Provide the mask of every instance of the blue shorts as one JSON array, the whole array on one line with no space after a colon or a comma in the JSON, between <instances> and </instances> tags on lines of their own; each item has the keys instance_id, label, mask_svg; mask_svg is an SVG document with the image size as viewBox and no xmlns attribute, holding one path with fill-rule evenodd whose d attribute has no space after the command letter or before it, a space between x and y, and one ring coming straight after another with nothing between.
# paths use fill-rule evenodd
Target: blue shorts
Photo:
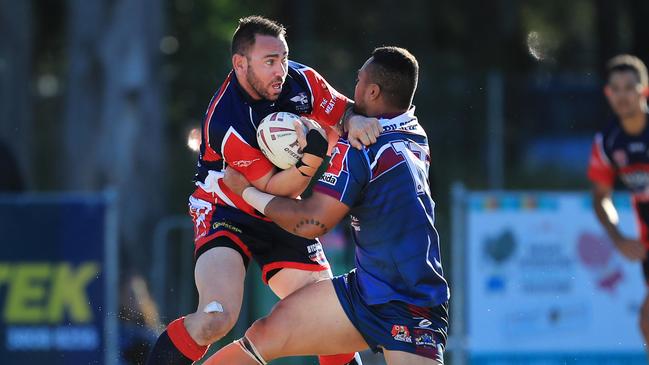
<instances>
[{"instance_id":1,"label":"blue shorts","mask_svg":"<svg viewBox=\"0 0 649 365\"><path fill-rule=\"evenodd\" d=\"M374 352L380 352L384 349L411 353L436 360L443 364L443 353L446 345L448 326L448 302L435 307L420 307L398 301L392 301L384 304L374 305L367 304L362 297L359 289L355 269L347 274L333 278L333 283L337 296L347 316Z\"/></svg>"}]
</instances>

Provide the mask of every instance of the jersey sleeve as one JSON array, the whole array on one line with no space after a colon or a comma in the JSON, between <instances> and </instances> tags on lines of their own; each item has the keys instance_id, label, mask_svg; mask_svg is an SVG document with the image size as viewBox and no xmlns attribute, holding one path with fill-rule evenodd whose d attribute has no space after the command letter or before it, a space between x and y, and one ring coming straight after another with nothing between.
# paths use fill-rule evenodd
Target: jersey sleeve
<instances>
[{"instance_id":1,"label":"jersey sleeve","mask_svg":"<svg viewBox=\"0 0 649 365\"><path fill-rule=\"evenodd\" d=\"M313 191L325 194L330 196L350 207L353 207L360 197L362 190L369 181L368 166L364 151L360 151L354 148L350 148L349 142L341 139L333 149L330 164L328 168L320 179L313 187Z\"/></svg>"},{"instance_id":2,"label":"jersey sleeve","mask_svg":"<svg viewBox=\"0 0 649 365\"><path fill-rule=\"evenodd\" d=\"M588 177L592 182L601 184L609 187L613 186L616 176L616 172L605 153L603 143L603 137L601 134L597 134L592 145L589 164L587 174Z\"/></svg>"},{"instance_id":3,"label":"jersey sleeve","mask_svg":"<svg viewBox=\"0 0 649 365\"><path fill-rule=\"evenodd\" d=\"M262 177L273 170L274 166L263 154L259 149L253 147L240 135L231 126L226 133L223 142L222 150L225 162L230 166L245 176L248 181L254 181Z\"/></svg>"},{"instance_id":4,"label":"jersey sleeve","mask_svg":"<svg viewBox=\"0 0 649 365\"><path fill-rule=\"evenodd\" d=\"M304 66L298 69L298 70L305 79L310 90L312 98L312 112L306 116L313 119L322 124L333 126L339 122L343 115L349 100L346 96L340 93L332 87L329 84L319 73L308 67Z\"/></svg>"}]
</instances>

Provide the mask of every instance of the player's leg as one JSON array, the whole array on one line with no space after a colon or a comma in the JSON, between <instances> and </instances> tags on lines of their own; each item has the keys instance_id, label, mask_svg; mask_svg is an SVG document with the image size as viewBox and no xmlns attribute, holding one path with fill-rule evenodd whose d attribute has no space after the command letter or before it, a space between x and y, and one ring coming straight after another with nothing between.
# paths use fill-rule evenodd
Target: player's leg
<instances>
[{"instance_id":1,"label":"player's leg","mask_svg":"<svg viewBox=\"0 0 649 365\"><path fill-rule=\"evenodd\" d=\"M641 307L640 311L639 322L639 326L644 339L644 344L649 344L649 294L645 294L645 298ZM649 257L642 262L642 267L645 280L646 284L646 288L649 288ZM648 359L649 357L649 350L647 350Z\"/></svg>"},{"instance_id":2,"label":"player's leg","mask_svg":"<svg viewBox=\"0 0 649 365\"><path fill-rule=\"evenodd\" d=\"M185 325L192 338L201 345L208 345L222 338L232 329L238 318L242 303L245 274L245 267L243 259L240 253L228 247L215 247L202 254L197 261L195 271L195 277L199 300L197 311L185 317Z\"/></svg>"},{"instance_id":3,"label":"player's leg","mask_svg":"<svg viewBox=\"0 0 649 365\"><path fill-rule=\"evenodd\" d=\"M368 345L360 334L352 324L343 310L335 292L331 280L324 280L303 288L290 295L279 302L268 316L255 322L246 333L244 344L248 350L244 350L240 342L232 344L216 353L205 362L206 365L225 364L257 364L250 355L256 353L266 362L281 357L288 356L318 354L334 354L344 352L350 353L367 349Z\"/></svg>"},{"instance_id":4,"label":"player's leg","mask_svg":"<svg viewBox=\"0 0 649 365\"><path fill-rule=\"evenodd\" d=\"M208 345L228 332L232 327L238 316L241 305L245 268L250 258L250 254L246 246L237 235L241 230L228 231L229 228L237 228L230 224L221 224L229 210L219 207L219 213L215 214L217 207L215 195L197 188L189 200L189 212L194 224L194 234L196 264L194 274L199 296L199 304L196 313L172 321L156 342L149 356L147 365L163 364L168 365L179 365L190 364L204 355ZM210 313L204 313L207 305Z\"/></svg>"},{"instance_id":5,"label":"player's leg","mask_svg":"<svg viewBox=\"0 0 649 365\"><path fill-rule=\"evenodd\" d=\"M284 268L272 277L269 281L269 285L275 294L281 299L301 288L307 285L323 280L332 278L331 270L314 271L302 270L290 268ZM347 354L325 355L319 357L319 361L320 365L358 365L362 364L360 357L357 353L349 353Z\"/></svg>"},{"instance_id":6,"label":"player's leg","mask_svg":"<svg viewBox=\"0 0 649 365\"><path fill-rule=\"evenodd\" d=\"M640 316L640 327L644 340L644 344L649 344L649 295L645 295L644 301L641 307ZM647 353L649 359L649 350Z\"/></svg>"},{"instance_id":7,"label":"player's leg","mask_svg":"<svg viewBox=\"0 0 649 365\"><path fill-rule=\"evenodd\" d=\"M281 243L274 246L273 253L259 258L261 264L263 268L263 278L277 296L281 299L303 287L321 280L332 278L332 274L321 243L317 240L304 239L290 234L273 224L273 227L269 229L275 242ZM319 365L360 365L362 362L359 355L354 353L340 354L319 356Z\"/></svg>"},{"instance_id":8,"label":"player's leg","mask_svg":"<svg viewBox=\"0 0 649 365\"><path fill-rule=\"evenodd\" d=\"M214 247L204 252L197 260L195 270L195 280L199 295L199 304L196 312L180 318L172 322L158 339L148 359L147 365L173 365L190 364L199 359L205 354L208 345L218 340L228 333L236 322L240 311L243 293L243 284L245 276L245 265L240 253L228 247Z\"/></svg>"}]
</instances>

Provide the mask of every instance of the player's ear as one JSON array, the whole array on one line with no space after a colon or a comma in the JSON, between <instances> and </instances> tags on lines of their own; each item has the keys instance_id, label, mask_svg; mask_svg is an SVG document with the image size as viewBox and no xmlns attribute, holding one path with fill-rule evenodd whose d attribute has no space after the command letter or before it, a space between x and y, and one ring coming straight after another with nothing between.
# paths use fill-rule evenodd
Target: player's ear
<instances>
[{"instance_id":1,"label":"player's ear","mask_svg":"<svg viewBox=\"0 0 649 365\"><path fill-rule=\"evenodd\" d=\"M605 95L605 96L610 97L611 97L612 93L612 91L609 85L605 85L607 86L604 86L603 91Z\"/></svg>"},{"instance_id":2,"label":"player's ear","mask_svg":"<svg viewBox=\"0 0 649 365\"><path fill-rule=\"evenodd\" d=\"M233 68L234 70L240 72L246 72L247 68L247 57L243 55L236 53L232 56L232 60Z\"/></svg>"},{"instance_id":3,"label":"player's ear","mask_svg":"<svg viewBox=\"0 0 649 365\"><path fill-rule=\"evenodd\" d=\"M367 93L370 100L375 100L379 98L381 91L381 89L379 85L374 83L372 83L368 85Z\"/></svg>"},{"instance_id":4,"label":"player's ear","mask_svg":"<svg viewBox=\"0 0 649 365\"><path fill-rule=\"evenodd\" d=\"M649 98L649 86L643 86L641 92L643 97L648 98Z\"/></svg>"}]
</instances>

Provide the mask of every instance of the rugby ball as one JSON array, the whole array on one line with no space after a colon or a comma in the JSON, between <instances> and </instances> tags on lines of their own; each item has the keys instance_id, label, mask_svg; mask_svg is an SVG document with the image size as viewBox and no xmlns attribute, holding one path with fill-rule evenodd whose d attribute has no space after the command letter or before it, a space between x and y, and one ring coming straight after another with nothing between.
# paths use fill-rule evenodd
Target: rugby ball
<instances>
[{"instance_id":1,"label":"rugby ball","mask_svg":"<svg viewBox=\"0 0 649 365\"><path fill-rule=\"evenodd\" d=\"M281 169L286 169L296 164L298 160L303 156L300 150L294 125L294 121L298 121L302 126L306 135L308 131L307 127L301 122L298 115L288 112L274 112L263 118L257 129L257 140L260 149L263 153L273 164Z\"/></svg>"}]
</instances>

